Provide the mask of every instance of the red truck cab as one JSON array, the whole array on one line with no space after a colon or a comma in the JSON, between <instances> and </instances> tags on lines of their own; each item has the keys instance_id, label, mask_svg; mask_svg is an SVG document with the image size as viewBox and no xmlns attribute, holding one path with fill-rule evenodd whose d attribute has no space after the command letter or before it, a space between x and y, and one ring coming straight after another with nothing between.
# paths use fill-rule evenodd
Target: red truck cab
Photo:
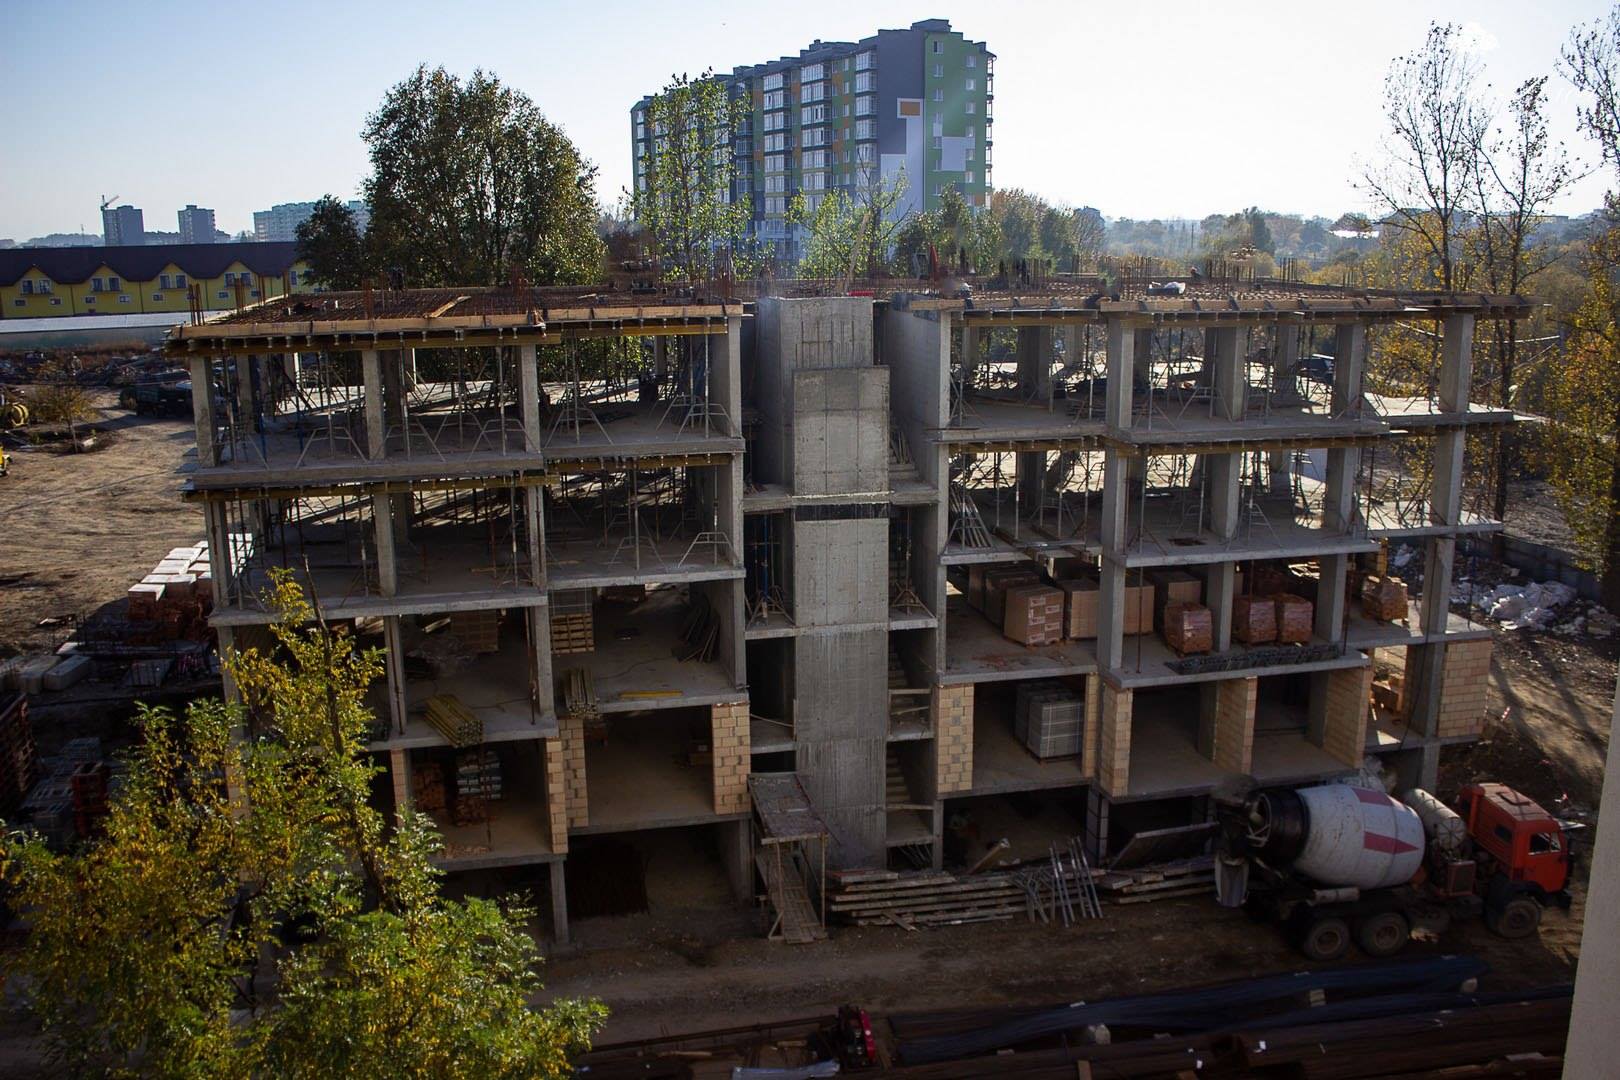
<instances>
[{"instance_id":1,"label":"red truck cab","mask_svg":"<svg viewBox=\"0 0 1620 1080\"><path fill-rule=\"evenodd\" d=\"M1571 867L1569 845L1559 821L1530 798L1501 783L1489 782L1467 785L1460 791L1458 810L1478 851L1488 856L1496 865L1496 870L1511 881L1533 888L1548 897L1563 893L1568 885Z\"/></svg>"}]
</instances>

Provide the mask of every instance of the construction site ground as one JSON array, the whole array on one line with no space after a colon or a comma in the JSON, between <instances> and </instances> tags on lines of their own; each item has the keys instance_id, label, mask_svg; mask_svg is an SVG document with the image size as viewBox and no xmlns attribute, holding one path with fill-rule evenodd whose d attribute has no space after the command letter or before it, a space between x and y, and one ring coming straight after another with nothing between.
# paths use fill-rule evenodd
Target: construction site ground
<instances>
[{"instance_id":1,"label":"construction site ground","mask_svg":"<svg viewBox=\"0 0 1620 1080\"><path fill-rule=\"evenodd\" d=\"M724 874L688 830L648 834L646 913L573 920L574 947L551 959L545 973L549 995L600 996L613 1010L604 1042L825 1012L849 1000L879 1011L1077 1000L1305 967L1276 931L1219 908L1208 896L1106 909L1106 918L1067 929L1013 922L907 933L898 929L841 929L828 942L796 947L765 941L757 914L730 906ZM44 449L18 450L11 475L0 480L0 656L49 646L61 638L61 628L39 624L113 605L171 548L200 538L201 515L179 499L177 470L193 441L190 419L139 418L117 407L114 391L95 390L101 448L83 454ZM1557 809L1594 807L1606 749L1620 641L1531 631L1498 631L1492 673L1492 722L1478 747L1447 752L1441 790L1474 776L1504 779ZM1476 952L1491 962L1499 986L1567 981L1578 950L1582 890L1572 912L1549 911L1541 936L1516 943L1493 937L1477 922L1455 926L1441 941L1416 943L1415 950ZM70 716L53 708L36 734L41 746L96 729L116 743L120 711L104 716ZM494 876L465 883L478 891L503 892L509 884Z\"/></svg>"}]
</instances>

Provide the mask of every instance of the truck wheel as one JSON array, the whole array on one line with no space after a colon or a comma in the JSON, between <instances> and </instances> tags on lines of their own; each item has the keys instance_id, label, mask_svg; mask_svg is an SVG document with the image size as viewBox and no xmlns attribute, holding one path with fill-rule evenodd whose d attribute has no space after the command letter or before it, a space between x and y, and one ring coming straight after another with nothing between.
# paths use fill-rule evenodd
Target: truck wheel
<instances>
[{"instance_id":1,"label":"truck wheel","mask_svg":"<svg viewBox=\"0 0 1620 1080\"><path fill-rule=\"evenodd\" d=\"M1533 898L1526 896L1517 896L1500 905L1487 908L1486 919L1488 928L1502 937L1512 939L1523 938L1535 932L1539 926L1541 907Z\"/></svg>"},{"instance_id":2,"label":"truck wheel","mask_svg":"<svg viewBox=\"0 0 1620 1080\"><path fill-rule=\"evenodd\" d=\"M1341 958L1349 949L1351 938L1349 926L1344 919L1336 917L1325 917L1314 920L1307 926L1301 937L1300 950L1310 959L1317 961L1332 961Z\"/></svg>"},{"instance_id":3,"label":"truck wheel","mask_svg":"<svg viewBox=\"0 0 1620 1080\"><path fill-rule=\"evenodd\" d=\"M1384 958L1396 955L1404 949L1410 938L1411 927L1405 916L1398 912L1382 912L1370 916L1360 921L1355 930L1355 942L1369 957Z\"/></svg>"}]
</instances>

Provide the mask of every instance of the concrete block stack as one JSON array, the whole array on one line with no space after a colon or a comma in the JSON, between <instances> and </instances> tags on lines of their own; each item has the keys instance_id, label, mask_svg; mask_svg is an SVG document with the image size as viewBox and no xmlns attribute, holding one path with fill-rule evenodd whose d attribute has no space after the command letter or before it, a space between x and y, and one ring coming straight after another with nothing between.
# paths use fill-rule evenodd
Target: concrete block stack
<instances>
[{"instance_id":1,"label":"concrete block stack","mask_svg":"<svg viewBox=\"0 0 1620 1080\"><path fill-rule=\"evenodd\" d=\"M1069 757L1080 754L1084 736L1085 702L1083 695L1060 681L1050 680L1020 685L1016 694L1014 716L1014 736L1036 757L1042 759Z\"/></svg>"},{"instance_id":2,"label":"concrete block stack","mask_svg":"<svg viewBox=\"0 0 1620 1080\"><path fill-rule=\"evenodd\" d=\"M198 641L210 640L212 633L207 624L207 615L212 607L213 598L208 545L204 542L193 546L175 548L139 583L128 590L128 618L134 626L131 630L131 644L151 644L182 639Z\"/></svg>"},{"instance_id":3,"label":"concrete block stack","mask_svg":"<svg viewBox=\"0 0 1620 1080\"><path fill-rule=\"evenodd\" d=\"M973 781L973 724L974 686L966 685L934 687L931 704L934 720L936 755L936 790L942 796L971 789Z\"/></svg>"},{"instance_id":4,"label":"concrete block stack","mask_svg":"<svg viewBox=\"0 0 1620 1080\"><path fill-rule=\"evenodd\" d=\"M1477 736L1482 730L1486 711L1489 705L1489 676L1493 642L1487 639L1449 644L1445 648L1441 705L1437 723L1437 734L1441 737Z\"/></svg>"},{"instance_id":5,"label":"concrete block stack","mask_svg":"<svg viewBox=\"0 0 1620 1080\"><path fill-rule=\"evenodd\" d=\"M1004 595L1003 634L1009 639L1031 647L1057 644L1063 640L1065 627L1064 608L1064 594L1061 589L1039 584L1031 584L1008 589Z\"/></svg>"},{"instance_id":6,"label":"concrete block stack","mask_svg":"<svg viewBox=\"0 0 1620 1080\"><path fill-rule=\"evenodd\" d=\"M748 701L711 705L711 736L714 811L719 814L744 813L750 808L747 780L750 770L751 746Z\"/></svg>"}]
</instances>

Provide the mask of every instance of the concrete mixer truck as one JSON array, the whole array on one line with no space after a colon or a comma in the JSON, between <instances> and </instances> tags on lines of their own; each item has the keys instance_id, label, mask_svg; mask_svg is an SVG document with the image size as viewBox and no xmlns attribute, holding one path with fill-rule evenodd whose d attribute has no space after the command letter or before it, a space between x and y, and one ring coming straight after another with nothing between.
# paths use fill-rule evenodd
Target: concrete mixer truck
<instances>
[{"instance_id":1,"label":"concrete mixer truck","mask_svg":"<svg viewBox=\"0 0 1620 1080\"><path fill-rule=\"evenodd\" d=\"M1283 926L1306 956L1323 962L1342 958L1353 942L1371 957L1388 957L1404 949L1414 925L1440 932L1453 917L1482 915L1491 931L1512 939L1536 932L1544 906L1555 903L1568 907L1571 856L1564 826L1532 800L1502 783L1479 783L1462 788L1456 809L1417 789L1399 801L1376 789L1336 783L1296 789L1267 789L1215 801L1221 829L1215 864L1218 901Z\"/></svg>"}]
</instances>

